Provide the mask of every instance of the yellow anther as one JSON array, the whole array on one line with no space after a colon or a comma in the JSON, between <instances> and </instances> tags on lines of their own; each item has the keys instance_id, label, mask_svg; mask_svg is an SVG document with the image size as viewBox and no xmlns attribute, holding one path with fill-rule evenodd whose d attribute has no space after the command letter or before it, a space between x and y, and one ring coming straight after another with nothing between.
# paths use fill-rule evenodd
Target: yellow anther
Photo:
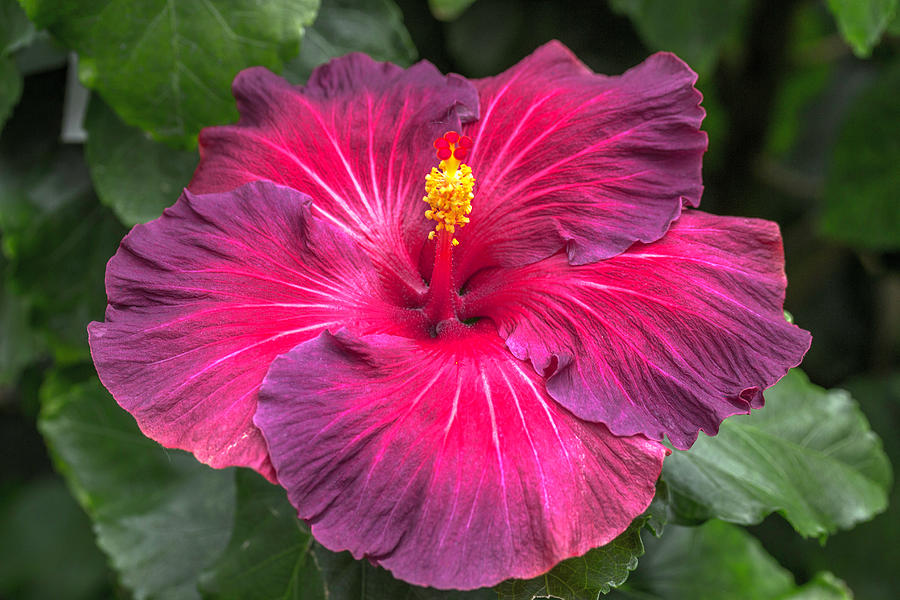
<instances>
[{"instance_id":1,"label":"yellow anther","mask_svg":"<svg viewBox=\"0 0 900 600\"><path fill-rule=\"evenodd\" d=\"M429 239L434 239L434 233L445 230L452 234L457 227L461 227L470 222L468 216L472 210L471 201L474 197L473 189L475 184L475 180L470 167L452 157L440 162L439 168L432 168L431 172L426 175L426 194L422 200L430 205L430 209L425 211L426 218L437 221L435 228L429 235ZM451 244L458 246L458 242L454 237Z\"/></svg>"}]
</instances>

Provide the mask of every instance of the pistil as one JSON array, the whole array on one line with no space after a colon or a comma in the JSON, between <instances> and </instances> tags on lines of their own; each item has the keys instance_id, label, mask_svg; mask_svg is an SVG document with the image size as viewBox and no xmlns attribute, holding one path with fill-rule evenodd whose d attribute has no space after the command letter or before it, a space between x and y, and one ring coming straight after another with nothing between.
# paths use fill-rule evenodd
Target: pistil
<instances>
[{"instance_id":1,"label":"pistil","mask_svg":"<svg viewBox=\"0 0 900 600\"><path fill-rule=\"evenodd\" d=\"M439 324L456 318L459 299L454 283L453 270L453 239L451 231L443 230L437 236L437 240L434 264L431 279L425 301L424 310L427 322L434 328L439 328Z\"/></svg>"},{"instance_id":2,"label":"pistil","mask_svg":"<svg viewBox=\"0 0 900 600\"><path fill-rule=\"evenodd\" d=\"M470 167L462 162L466 157L473 144L469 137L450 131L433 143L440 164L426 176L426 195L422 198L430 207L425 212L425 217L436 222L434 230L429 233L429 240L437 240L433 271L423 310L427 320L435 334L442 329L441 324L456 320L459 299L453 272L453 248L460 243L455 237L456 229L468 224L475 181Z\"/></svg>"}]
</instances>

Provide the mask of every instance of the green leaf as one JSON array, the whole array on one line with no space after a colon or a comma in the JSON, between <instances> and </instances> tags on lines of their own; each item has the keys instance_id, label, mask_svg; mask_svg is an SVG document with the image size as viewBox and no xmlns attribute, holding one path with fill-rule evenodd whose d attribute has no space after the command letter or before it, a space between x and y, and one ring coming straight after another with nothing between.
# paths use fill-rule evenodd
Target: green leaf
<instances>
[{"instance_id":1,"label":"green leaf","mask_svg":"<svg viewBox=\"0 0 900 600\"><path fill-rule=\"evenodd\" d=\"M435 18L445 21L451 21L459 17L475 0L428 0L429 7Z\"/></svg>"},{"instance_id":2,"label":"green leaf","mask_svg":"<svg viewBox=\"0 0 900 600\"><path fill-rule=\"evenodd\" d=\"M313 69L333 58L352 52L362 52L379 61L389 61L405 67L416 59L417 53L403 22L402 14L392 0L322 0L320 11L314 23L307 31L303 40L300 55L286 66L284 75L294 83L304 83Z\"/></svg>"},{"instance_id":3,"label":"green leaf","mask_svg":"<svg viewBox=\"0 0 900 600\"><path fill-rule=\"evenodd\" d=\"M778 600L853 600L853 594L844 582L839 579L829 572L820 572L811 581L806 584L779 598Z\"/></svg>"},{"instance_id":4,"label":"green leaf","mask_svg":"<svg viewBox=\"0 0 900 600\"><path fill-rule=\"evenodd\" d=\"M325 583L327 600L497 600L497 594L490 587L466 592L453 590L439 590L414 586L394 578L389 572L366 561L358 561L353 559L349 552L333 553L318 544L314 544L313 552Z\"/></svg>"},{"instance_id":5,"label":"green leaf","mask_svg":"<svg viewBox=\"0 0 900 600\"><path fill-rule=\"evenodd\" d=\"M664 533L665 526L669 523L671 501L667 483L661 477L657 482L655 495L648 508L641 517L645 520L645 525L654 536L659 537Z\"/></svg>"},{"instance_id":6,"label":"green leaf","mask_svg":"<svg viewBox=\"0 0 900 600\"><path fill-rule=\"evenodd\" d=\"M797 6L791 21L787 41L787 63L791 65L790 73L776 89L767 135L766 151L774 156L785 157L794 149L808 121L806 115L815 102L820 99L831 78L835 66L832 61L810 60L809 56L815 56L833 35L833 25L829 16L823 12L819 4L809 3Z\"/></svg>"},{"instance_id":7,"label":"green leaf","mask_svg":"<svg viewBox=\"0 0 900 600\"><path fill-rule=\"evenodd\" d=\"M900 537L900 504L896 503L900 495L900 482L895 480L891 496L893 502L887 511L847 532L842 532L829 539L825 546L814 540L803 540L795 536L787 537L791 532L782 532L772 549L786 565L788 558L807 572L828 569L838 573L853 590L857 598L868 600L895 600L897 591L888 583L896 579L897 553L892 551ZM896 465L900 458L900 439L896 434L900 427L900 371L852 378L843 384L859 402L874 429L882 438L887 454ZM777 524L766 523L762 527L778 533Z\"/></svg>"},{"instance_id":8,"label":"green leaf","mask_svg":"<svg viewBox=\"0 0 900 600\"><path fill-rule=\"evenodd\" d=\"M2 133L3 126L13 109L20 99L23 87L23 79L13 61L0 55L0 133Z\"/></svg>"},{"instance_id":9,"label":"green leaf","mask_svg":"<svg viewBox=\"0 0 900 600\"><path fill-rule=\"evenodd\" d=\"M0 0L0 57L7 55L29 44L36 34L35 28L16 0Z\"/></svg>"},{"instance_id":10,"label":"green leaf","mask_svg":"<svg viewBox=\"0 0 900 600\"><path fill-rule=\"evenodd\" d=\"M304 28L313 21L319 0L280 0L273 2L250 0L147 0L135 3L130 0L74 0L64 3L53 0L20 0L29 16L38 26L47 28L80 56L80 76L85 85L98 91L126 123L145 129L159 139L187 146L193 145L200 128L233 121L238 117L229 88L234 77L243 68L260 64L280 73L284 62L297 54Z\"/></svg>"},{"instance_id":11,"label":"green leaf","mask_svg":"<svg viewBox=\"0 0 900 600\"><path fill-rule=\"evenodd\" d=\"M19 296L5 286L0 292L0 389L14 384L18 378L22 370L35 360L41 353L43 349L40 337L29 325L31 308L27 300Z\"/></svg>"},{"instance_id":12,"label":"green leaf","mask_svg":"<svg viewBox=\"0 0 900 600\"><path fill-rule=\"evenodd\" d=\"M43 478L34 480L0 504L0 597L22 600L68 599L73 600L99 598L105 584L108 573L104 557L95 545L89 520L67 491L63 482L56 478Z\"/></svg>"},{"instance_id":13,"label":"green leaf","mask_svg":"<svg viewBox=\"0 0 900 600\"><path fill-rule=\"evenodd\" d=\"M496 600L496 593L490 590L480 590L472 592L443 591L417 587L395 579L391 574L365 560L357 562L348 552L332 553L314 541L304 523L296 519L296 510L288 503L284 490L267 482L251 470L238 470L237 475L237 507L232 537L224 554L201 575L200 588L206 599L267 600L290 598L302 600Z\"/></svg>"},{"instance_id":14,"label":"green leaf","mask_svg":"<svg viewBox=\"0 0 900 600\"><path fill-rule=\"evenodd\" d=\"M779 511L803 536L824 536L868 519L886 508L891 479L890 464L881 447L881 441L869 428L867 421L849 394L840 390L827 391L811 384L801 371L795 369L766 393L766 407L749 415L736 416L724 421L717 437L701 437L689 451L675 453L665 460L663 474L673 498L673 510L687 521L715 518L741 524L757 524L770 512Z\"/></svg>"},{"instance_id":15,"label":"green leaf","mask_svg":"<svg viewBox=\"0 0 900 600\"><path fill-rule=\"evenodd\" d=\"M894 18L897 8L898 0L828 0L828 5L837 23L843 37L851 47L856 55L864 58L869 56L873 48L879 41L885 30Z\"/></svg>"},{"instance_id":16,"label":"green leaf","mask_svg":"<svg viewBox=\"0 0 900 600\"><path fill-rule=\"evenodd\" d=\"M9 260L9 280L15 292L28 300L32 307L32 325L43 332L59 361L72 362L89 358L85 326L92 320L102 318L106 304L104 281L106 262L115 250L125 231L109 211L100 205L92 193L90 179L79 148L64 147L38 160L31 173L10 172L16 165L0 164L0 227L3 231L4 252Z\"/></svg>"},{"instance_id":17,"label":"green leaf","mask_svg":"<svg viewBox=\"0 0 900 600\"><path fill-rule=\"evenodd\" d=\"M687 62L698 73L709 73L714 66L723 47L735 38L746 18L750 4L748 0L671 0L664 2L656 0L611 0L610 4L614 10L629 17L645 44L653 50L671 51Z\"/></svg>"},{"instance_id":18,"label":"green leaf","mask_svg":"<svg viewBox=\"0 0 900 600\"><path fill-rule=\"evenodd\" d=\"M842 242L864 248L879 250L900 250L900 171L897 167L900 162L900 105L897 101L897 92L900 87L900 61L881 74L877 81L856 100L843 123L833 154L824 192L824 208L821 225L824 234Z\"/></svg>"},{"instance_id":19,"label":"green leaf","mask_svg":"<svg viewBox=\"0 0 900 600\"><path fill-rule=\"evenodd\" d=\"M254 471L241 469L236 472L237 505L232 536L224 554L201 575L200 586L204 598L244 600L253 599L275 599L322 600L326 599L324 585L311 552L314 541L306 525L298 519L292 506L287 502L284 489L269 483Z\"/></svg>"},{"instance_id":20,"label":"green leaf","mask_svg":"<svg viewBox=\"0 0 900 600\"><path fill-rule=\"evenodd\" d=\"M129 226L158 218L164 209L174 203L190 181L198 159L196 152L174 149L155 141L141 130L124 124L104 102L95 96L90 103L85 124L88 134L86 154L93 182L101 201L112 209L121 222Z\"/></svg>"},{"instance_id":21,"label":"green leaf","mask_svg":"<svg viewBox=\"0 0 900 600\"><path fill-rule=\"evenodd\" d=\"M642 558L640 566L621 590L614 593L613 598L632 598L636 600L720 600L724 598L739 598L743 600L772 600L795 590L792 575L767 554L757 540L740 528L720 521L711 521L700 527L670 527L660 539L648 539L646 555Z\"/></svg>"},{"instance_id":22,"label":"green leaf","mask_svg":"<svg viewBox=\"0 0 900 600\"><path fill-rule=\"evenodd\" d=\"M57 469L63 474L76 497L94 522L98 545L109 557L123 584L132 590L137 599L160 598L177 600L199 598L196 588L196 577L225 549L234 515L234 471L217 471L200 464L186 452L167 450L145 437L138 429L132 417L118 407L96 379L74 383L56 372L41 389L42 408L39 427L52 451Z\"/></svg>"},{"instance_id":23,"label":"green leaf","mask_svg":"<svg viewBox=\"0 0 900 600\"><path fill-rule=\"evenodd\" d=\"M887 28L887 32L891 35L896 36L900 36L900 10L897 10L894 17L888 25Z\"/></svg>"},{"instance_id":24,"label":"green leaf","mask_svg":"<svg viewBox=\"0 0 900 600\"><path fill-rule=\"evenodd\" d=\"M611 588L621 585L637 566L639 557L645 552L640 533L646 519L639 518L621 535L605 546L591 550L583 556L563 561L547 573L531 580L511 580L498 585L499 600L530 600L537 598L553 597L565 600L595 600L599 595L608 593Z\"/></svg>"}]
</instances>

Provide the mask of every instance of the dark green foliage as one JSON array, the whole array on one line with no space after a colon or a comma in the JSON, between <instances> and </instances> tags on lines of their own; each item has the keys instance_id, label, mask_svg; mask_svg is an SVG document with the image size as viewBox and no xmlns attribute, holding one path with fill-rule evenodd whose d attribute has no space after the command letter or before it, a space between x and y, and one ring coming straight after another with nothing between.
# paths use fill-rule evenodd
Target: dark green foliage
<instances>
[{"instance_id":1,"label":"dark green foliage","mask_svg":"<svg viewBox=\"0 0 900 600\"><path fill-rule=\"evenodd\" d=\"M611 5L619 12L626 15L632 20L645 43L652 49L674 52L688 62L699 74L708 73L714 65L724 45L737 39L741 26L745 23L750 5L750 0L672 0L665 2L650 0L611 0Z\"/></svg>"},{"instance_id":2,"label":"dark green foliage","mask_svg":"<svg viewBox=\"0 0 900 600\"><path fill-rule=\"evenodd\" d=\"M313 26L307 29L299 56L288 63L285 69L285 77L296 83L305 82L313 68L333 58L352 52L364 52L376 60L389 61L406 67L418 56L403 22L402 14L392 0L322 0L322 4Z\"/></svg>"},{"instance_id":3,"label":"dark green foliage","mask_svg":"<svg viewBox=\"0 0 900 600\"><path fill-rule=\"evenodd\" d=\"M900 510L885 510L892 482L887 456L900 458L895 432L900 425L900 261L900 68L898 0L620 0L562 3L539 0L386 0L0 0L0 432L5 470L0 473L0 597L83 600L110 598L365 600L594 600L605 595L635 599L845 600L851 597L846 580L860 598L893 599ZM777 219L784 235L789 281L787 307L816 340L804 366L813 381L853 392L818 388L797 370L768 392L765 409L727 420L715 438L702 435L692 449L669 456L652 506L611 544L563 562L543 576L468 592L434 590L406 584L374 564L318 545L279 489L249 470L211 470L186 454L148 441L93 376L84 326L103 315L105 265L128 226L154 218L175 201L197 165L196 134L201 128L237 120L230 84L238 70L259 63L301 84L318 64L354 50L406 66L420 57L473 78L496 74L555 36L598 72L618 74L656 50L674 51L699 73L711 144L705 162L704 211ZM81 80L92 90L85 145L60 143L66 56L79 54ZM34 418L40 404L39 428L74 501L43 456Z\"/></svg>"},{"instance_id":4,"label":"dark green foliage","mask_svg":"<svg viewBox=\"0 0 900 600\"><path fill-rule=\"evenodd\" d=\"M314 553L323 577L329 600L380 600L384 599L399 600L496 600L497 593L487 588L468 592L435 590L411 585L393 578L387 571L364 560L360 561L354 560L348 552L334 553L317 544L314 548Z\"/></svg>"},{"instance_id":5,"label":"dark green foliage","mask_svg":"<svg viewBox=\"0 0 900 600\"><path fill-rule=\"evenodd\" d=\"M475 0L428 0L429 7L433 15L438 19L446 21L450 21L455 19L461 15Z\"/></svg>"},{"instance_id":6,"label":"dark green foliage","mask_svg":"<svg viewBox=\"0 0 900 600\"><path fill-rule=\"evenodd\" d=\"M897 0L828 0L828 5L837 23L841 33L856 54L861 57L868 57L873 49L896 14L897 6Z\"/></svg>"},{"instance_id":7,"label":"dark green foliage","mask_svg":"<svg viewBox=\"0 0 900 600\"><path fill-rule=\"evenodd\" d=\"M200 577L200 588L205 599L269 599L326 600L325 589L312 552L315 543L306 525L296 518L296 512L288 502L283 489L270 483L254 472L239 469L236 473L237 503L231 538L225 551Z\"/></svg>"},{"instance_id":8,"label":"dark green foliage","mask_svg":"<svg viewBox=\"0 0 900 600\"><path fill-rule=\"evenodd\" d=\"M18 101L22 91L22 78L14 64L10 59L0 55L0 131L2 131L2 127L15 105Z\"/></svg>"},{"instance_id":9,"label":"dark green foliage","mask_svg":"<svg viewBox=\"0 0 900 600\"><path fill-rule=\"evenodd\" d=\"M638 565L638 558L644 554L644 547L641 538L641 530L644 524L644 518L639 518L624 533L605 546L590 551L583 556L564 561L542 576L526 581L511 580L497 587L500 600L530 600L549 596L569 600L593 600L601 594L606 594L614 587L621 585Z\"/></svg>"},{"instance_id":10,"label":"dark green foliage","mask_svg":"<svg viewBox=\"0 0 900 600\"><path fill-rule=\"evenodd\" d=\"M75 502L63 483L57 479L42 478L33 481L8 497L0 499L0 596L20 600L43 600L54 598L85 600L96 597L104 587L106 576L105 558L94 543L90 521Z\"/></svg>"},{"instance_id":11,"label":"dark green foliage","mask_svg":"<svg viewBox=\"0 0 900 600\"><path fill-rule=\"evenodd\" d=\"M831 168L826 182L822 228L826 234L840 241L859 247L886 250L900 249L900 171L897 167L900 162L900 62L896 62L890 69L883 71L875 82L856 99L843 124L832 157Z\"/></svg>"},{"instance_id":12,"label":"dark green foliage","mask_svg":"<svg viewBox=\"0 0 900 600\"><path fill-rule=\"evenodd\" d=\"M154 140L142 130L127 125L98 97L93 97L89 106L85 126L89 135L86 146L86 155L94 185L101 202L111 208L121 222L129 226L157 218L167 206L172 205L189 182L197 163L197 152L174 149Z\"/></svg>"},{"instance_id":13,"label":"dark green foliage","mask_svg":"<svg viewBox=\"0 0 900 600\"><path fill-rule=\"evenodd\" d=\"M89 88L96 89L127 123L143 128L159 139L186 146L194 145L196 135L203 126L234 121L236 114L229 85L237 72L249 66L263 65L277 71L297 53L304 28L312 22L318 8L318 0L281 0L261 3L248 0L149 0L136 3L129 0L72 0L63 3L52 0L21 0L26 12L37 26L49 29L60 41L80 54L80 78Z\"/></svg>"},{"instance_id":14,"label":"dark green foliage","mask_svg":"<svg viewBox=\"0 0 900 600\"><path fill-rule=\"evenodd\" d=\"M77 148L61 147L39 155L26 171L14 163L0 165L0 226L3 232L3 250L9 262L7 269L9 289L30 306L29 320L41 333L60 361L71 362L88 358L86 327L91 320L102 318L106 300L103 286L106 261L115 250L125 231L112 215L96 201L86 167Z\"/></svg>"},{"instance_id":15,"label":"dark green foliage","mask_svg":"<svg viewBox=\"0 0 900 600\"><path fill-rule=\"evenodd\" d=\"M851 600L852 596L847 592L843 583L826 573L819 575L807 585L799 588L795 586L793 576L766 553L757 540L738 527L719 521L711 521L702 526L689 528L674 526L659 540L651 539L647 541L647 554L638 569L621 590L615 592L611 597L635 600L718 600L726 598L739 598L743 600L817 599L826 600Z\"/></svg>"},{"instance_id":16,"label":"dark green foliage","mask_svg":"<svg viewBox=\"0 0 900 600\"><path fill-rule=\"evenodd\" d=\"M4 123L18 101L22 91L23 78L11 57L15 51L29 43L35 35L35 29L15 0L0 0L0 132L2 132Z\"/></svg>"},{"instance_id":17,"label":"dark green foliage","mask_svg":"<svg viewBox=\"0 0 900 600\"><path fill-rule=\"evenodd\" d=\"M891 481L891 466L881 447L881 441L869 428L868 423L848 393L839 390L827 391L811 384L802 372L794 370L766 393L766 407L747 416L736 416L724 421L717 437L701 437L688 452L674 452L664 463L664 477L672 494L674 510L688 521L717 518L740 524L758 523L769 513L779 511L803 536L824 536L871 518L886 508Z\"/></svg>"},{"instance_id":18,"label":"dark green foliage","mask_svg":"<svg viewBox=\"0 0 900 600\"><path fill-rule=\"evenodd\" d=\"M98 545L105 551L124 585L140 599L198 599L196 576L222 552L228 539L235 504L233 472L211 470L186 453L165 449L142 435L131 416L118 407L96 379L75 383L60 375L50 377L41 392L43 405L39 426L52 451L57 469L63 474L76 498L94 522Z\"/></svg>"}]
</instances>

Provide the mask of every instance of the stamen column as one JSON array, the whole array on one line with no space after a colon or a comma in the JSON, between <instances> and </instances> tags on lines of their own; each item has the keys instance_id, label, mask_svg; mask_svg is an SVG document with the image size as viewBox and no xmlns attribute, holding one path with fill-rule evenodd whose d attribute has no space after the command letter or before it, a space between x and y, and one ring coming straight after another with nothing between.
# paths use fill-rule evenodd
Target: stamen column
<instances>
[{"instance_id":1,"label":"stamen column","mask_svg":"<svg viewBox=\"0 0 900 600\"><path fill-rule=\"evenodd\" d=\"M471 203L475 181L471 168L461 162L467 155L473 144L469 137L450 131L433 143L441 163L426 176L426 194L422 199L431 207L424 212L426 217L437 222L434 230L429 233L429 240L437 239L434 266L424 309L428 322L436 327L440 323L456 317L458 296L453 278L452 248L460 243L454 236L457 227L462 227L469 222L468 216L472 209Z\"/></svg>"}]
</instances>

